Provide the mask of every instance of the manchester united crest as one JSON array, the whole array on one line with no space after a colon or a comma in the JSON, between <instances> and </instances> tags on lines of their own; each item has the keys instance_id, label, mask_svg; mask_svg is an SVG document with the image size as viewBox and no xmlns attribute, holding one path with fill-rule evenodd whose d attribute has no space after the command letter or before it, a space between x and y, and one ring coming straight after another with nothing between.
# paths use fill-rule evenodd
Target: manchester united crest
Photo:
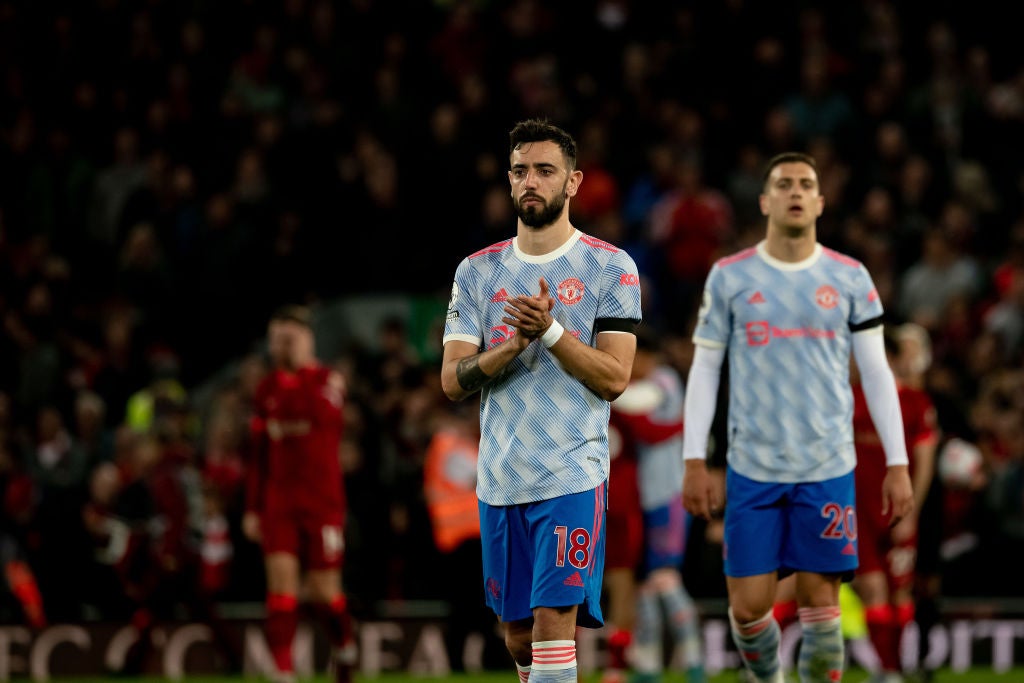
<instances>
[{"instance_id":1,"label":"manchester united crest","mask_svg":"<svg viewBox=\"0 0 1024 683\"><path fill-rule=\"evenodd\" d=\"M839 302L839 295L836 289L830 285L821 285L816 291L816 302L822 307L826 309L831 309L836 307Z\"/></svg>"},{"instance_id":2,"label":"manchester united crest","mask_svg":"<svg viewBox=\"0 0 1024 683\"><path fill-rule=\"evenodd\" d=\"M571 277L564 280L558 284L557 291L558 298L563 304L570 305L578 303L582 298L585 289L582 281L575 277Z\"/></svg>"}]
</instances>

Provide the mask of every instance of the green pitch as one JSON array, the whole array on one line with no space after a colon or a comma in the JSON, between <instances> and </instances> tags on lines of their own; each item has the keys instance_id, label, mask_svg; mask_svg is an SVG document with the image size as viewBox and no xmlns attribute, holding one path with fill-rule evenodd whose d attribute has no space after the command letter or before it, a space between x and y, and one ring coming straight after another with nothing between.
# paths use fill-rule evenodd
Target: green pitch
<instances>
[{"instance_id":1,"label":"green pitch","mask_svg":"<svg viewBox=\"0 0 1024 683\"><path fill-rule=\"evenodd\" d=\"M407 674L388 674L373 678L357 677L357 683L516 683L514 672L492 672L477 674L452 675L445 677L426 677ZM1003 674L996 673L989 669L976 669L963 673L954 673L947 670L939 670L931 683L1012 683L1024 680L1024 668L1016 668ZM105 678L53 678L54 683L109 683L113 679L119 683L169 683L168 679L151 677L145 678L119 677L115 679ZM264 679L256 677L197 677L182 678L182 683L264 683ZM861 670L850 670L844 676L844 683L867 683L869 675ZM728 671L709 678L709 683L736 683L740 680L735 672ZM662 683L685 683L685 676L679 675L665 675ZM320 677L311 679L300 679L300 683L331 683L325 678ZM600 683L600 674L594 674L584 678L584 683Z\"/></svg>"}]
</instances>

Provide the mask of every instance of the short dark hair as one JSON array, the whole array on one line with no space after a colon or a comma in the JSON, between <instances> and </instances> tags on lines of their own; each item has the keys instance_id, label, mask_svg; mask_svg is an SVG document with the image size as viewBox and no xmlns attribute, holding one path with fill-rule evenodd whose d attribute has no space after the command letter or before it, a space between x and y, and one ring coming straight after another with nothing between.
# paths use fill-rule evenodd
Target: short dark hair
<instances>
[{"instance_id":1,"label":"short dark hair","mask_svg":"<svg viewBox=\"0 0 1024 683\"><path fill-rule=\"evenodd\" d=\"M762 180L762 186L766 185L773 169L781 164L790 163L803 163L808 165L817 173L818 171L815 159L810 155L805 153L793 151L778 154L769 159L765 167Z\"/></svg>"},{"instance_id":2,"label":"short dark hair","mask_svg":"<svg viewBox=\"0 0 1024 683\"><path fill-rule=\"evenodd\" d=\"M310 310L307 306L296 304L287 304L276 309L272 314L270 320L272 322L293 322L312 329L312 314Z\"/></svg>"},{"instance_id":3,"label":"short dark hair","mask_svg":"<svg viewBox=\"0 0 1024 683\"><path fill-rule=\"evenodd\" d=\"M569 133L545 119L533 118L518 122L509 133L510 144L509 151L510 156L520 145L525 143L547 141L553 142L559 146L567 162L569 171L575 170L577 158L577 143Z\"/></svg>"}]
</instances>

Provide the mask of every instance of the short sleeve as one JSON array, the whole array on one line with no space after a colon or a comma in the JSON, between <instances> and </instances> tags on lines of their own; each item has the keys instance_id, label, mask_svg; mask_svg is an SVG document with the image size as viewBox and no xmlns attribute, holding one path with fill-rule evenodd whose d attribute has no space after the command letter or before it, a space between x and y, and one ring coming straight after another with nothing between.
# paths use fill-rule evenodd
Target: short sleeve
<instances>
[{"instance_id":1,"label":"short sleeve","mask_svg":"<svg viewBox=\"0 0 1024 683\"><path fill-rule=\"evenodd\" d=\"M475 286L475 274L468 258L462 261L456 271L446 315L443 343L455 340L464 341L478 345L482 342L483 336L481 329L481 317L478 303L474 298Z\"/></svg>"},{"instance_id":2,"label":"short sleeve","mask_svg":"<svg viewBox=\"0 0 1024 683\"><path fill-rule=\"evenodd\" d=\"M595 317L597 319L617 319L638 322L642 319L640 282L637 266L627 252L620 250L615 253L606 266L603 275L603 286Z\"/></svg>"},{"instance_id":3,"label":"short sleeve","mask_svg":"<svg viewBox=\"0 0 1024 683\"><path fill-rule=\"evenodd\" d=\"M884 312L878 292L867 269L861 264L858 268L854 277L852 287L852 303L849 322L850 326L856 326L871 320L881 318Z\"/></svg>"},{"instance_id":4,"label":"short sleeve","mask_svg":"<svg viewBox=\"0 0 1024 683\"><path fill-rule=\"evenodd\" d=\"M724 280L721 268L715 265L709 273L705 283L696 325L693 336L693 343L713 348L722 348L728 345L731 328L731 315L724 289Z\"/></svg>"}]
</instances>

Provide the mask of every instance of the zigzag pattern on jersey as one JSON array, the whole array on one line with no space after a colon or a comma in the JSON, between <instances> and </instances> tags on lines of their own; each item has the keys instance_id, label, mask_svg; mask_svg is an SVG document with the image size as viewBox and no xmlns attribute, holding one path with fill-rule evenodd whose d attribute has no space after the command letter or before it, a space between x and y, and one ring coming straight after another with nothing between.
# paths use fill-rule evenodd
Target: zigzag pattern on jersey
<instances>
[{"instance_id":1,"label":"zigzag pattern on jersey","mask_svg":"<svg viewBox=\"0 0 1024 683\"><path fill-rule=\"evenodd\" d=\"M852 401L848 381L851 334L848 325L882 315L881 304L868 295L875 288L866 270L853 260L828 254L802 269L775 268L756 253L745 251L728 260L728 268L716 267L706 283L713 303L710 310L699 324L694 337L729 345L730 382L739 390L731 392L729 413L730 463L743 475L760 480L788 481L831 478L849 472L855 461L852 446ZM828 307L817 301L817 291L824 286L832 287L839 295L835 305ZM748 303L754 292L761 292L765 301L754 304Z\"/></svg>"},{"instance_id":2,"label":"zigzag pattern on jersey","mask_svg":"<svg viewBox=\"0 0 1024 683\"><path fill-rule=\"evenodd\" d=\"M549 350L534 343L485 388L481 398L482 434L478 472L478 496L490 505L507 505L545 499L595 488L608 476L607 429L609 405L564 370ZM552 296L558 298L560 285L566 284L551 314L583 343L592 344L595 317L640 318L640 287L621 284L637 274L635 262L622 250L604 248L601 243L581 236L563 252L549 258L524 257L510 243L499 242L462 261L456 273L459 316L446 321L445 334L479 337L485 350L505 340L513 331L503 321L505 302L491 300L504 288L509 298L539 293L539 278L546 279Z\"/></svg>"}]
</instances>

